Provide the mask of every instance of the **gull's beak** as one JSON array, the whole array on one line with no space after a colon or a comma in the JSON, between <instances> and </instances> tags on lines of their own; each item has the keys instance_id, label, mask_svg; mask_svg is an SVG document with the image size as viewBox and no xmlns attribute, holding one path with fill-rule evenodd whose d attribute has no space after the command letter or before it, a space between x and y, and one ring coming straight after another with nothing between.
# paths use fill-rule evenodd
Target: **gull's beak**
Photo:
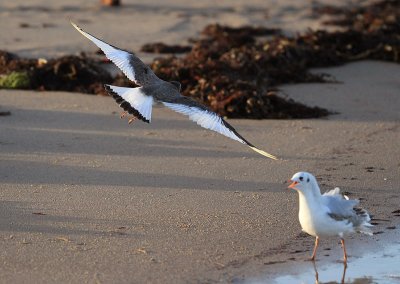
<instances>
[{"instance_id":1,"label":"gull's beak","mask_svg":"<svg viewBox=\"0 0 400 284\"><path fill-rule=\"evenodd\" d=\"M290 188L297 190L295 187L298 183L299 182L295 181L289 180L289 182L293 182L287 187Z\"/></svg>"}]
</instances>

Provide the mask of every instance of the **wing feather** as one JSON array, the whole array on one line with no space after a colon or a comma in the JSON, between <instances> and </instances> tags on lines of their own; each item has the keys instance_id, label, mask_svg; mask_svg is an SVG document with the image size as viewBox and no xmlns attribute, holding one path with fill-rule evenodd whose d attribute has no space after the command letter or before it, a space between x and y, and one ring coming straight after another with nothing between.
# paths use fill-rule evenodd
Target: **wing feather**
<instances>
[{"instance_id":1,"label":"wing feather","mask_svg":"<svg viewBox=\"0 0 400 284\"><path fill-rule=\"evenodd\" d=\"M109 44L86 32L78 26L72 22L70 23L84 36L90 40L98 47L103 51L107 58L113 62L130 80L141 86L144 86L155 82L160 80L148 66L146 65L136 56L134 54L124 50L120 49Z\"/></svg>"},{"instance_id":2,"label":"wing feather","mask_svg":"<svg viewBox=\"0 0 400 284\"><path fill-rule=\"evenodd\" d=\"M182 96L177 98L174 98L173 103L171 100L167 102L165 101L162 102L165 106L181 114L189 116L189 120L190 119L195 122L202 127L216 132L221 134L229 138L239 142L248 146L253 150L260 154L272 159L277 159L276 157L268 153L257 148L245 139L228 123L224 119L214 112L202 105L186 97Z\"/></svg>"}]
</instances>

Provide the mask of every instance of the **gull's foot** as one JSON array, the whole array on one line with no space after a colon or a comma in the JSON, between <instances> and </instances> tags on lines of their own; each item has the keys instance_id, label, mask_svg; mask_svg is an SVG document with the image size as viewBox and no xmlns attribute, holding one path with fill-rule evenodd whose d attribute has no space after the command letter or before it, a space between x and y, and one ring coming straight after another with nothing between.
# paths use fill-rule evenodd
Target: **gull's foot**
<instances>
[{"instance_id":1,"label":"gull's foot","mask_svg":"<svg viewBox=\"0 0 400 284\"><path fill-rule=\"evenodd\" d=\"M134 121L138 119L136 118L138 117L134 116L128 120L128 124L130 124L134 122Z\"/></svg>"},{"instance_id":2,"label":"gull's foot","mask_svg":"<svg viewBox=\"0 0 400 284\"><path fill-rule=\"evenodd\" d=\"M334 261L335 263L342 264L346 267L347 267L347 262L348 264L347 260L342 259L338 259Z\"/></svg>"},{"instance_id":3,"label":"gull's foot","mask_svg":"<svg viewBox=\"0 0 400 284\"><path fill-rule=\"evenodd\" d=\"M125 117L126 116L128 112L126 111L125 111L121 113L120 116L121 119Z\"/></svg>"}]
</instances>

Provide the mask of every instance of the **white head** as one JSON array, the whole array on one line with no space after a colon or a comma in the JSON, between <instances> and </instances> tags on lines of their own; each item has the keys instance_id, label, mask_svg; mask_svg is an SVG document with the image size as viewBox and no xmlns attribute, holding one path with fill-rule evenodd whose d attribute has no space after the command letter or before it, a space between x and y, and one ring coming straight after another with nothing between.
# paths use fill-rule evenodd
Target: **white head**
<instances>
[{"instance_id":1,"label":"white head","mask_svg":"<svg viewBox=\"0 0 400 284\"><path fill-rule=\"evenodd\" d=\"M319 187L317 182L314 176L311 174L307 172L299 172L295 174L294 174L292 178L290 180L292 183L288 187L297 190L298 192L303 194L307 196L312 195L316 196L321 195Z\"/></svg>"}]
</instances>

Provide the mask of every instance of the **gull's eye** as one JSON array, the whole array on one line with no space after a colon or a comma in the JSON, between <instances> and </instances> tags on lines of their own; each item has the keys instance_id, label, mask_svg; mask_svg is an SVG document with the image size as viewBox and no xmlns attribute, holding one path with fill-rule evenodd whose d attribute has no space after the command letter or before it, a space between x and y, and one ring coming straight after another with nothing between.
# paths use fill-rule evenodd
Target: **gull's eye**
<instances>
[{"instance_id":1,"label":"gull's eye","mask_svg":"<svg viewBox=\"0 0 400 284\"><path fill-rule=\"evenodd\" d=\"M302 176L298 178L300 179L298 180L303 181L303 177Z\"/></svg>"},{"instance_id":2,"label":"gull's eye","mask_svg":"<svg viewBox=\"0 0 400 284\"><path fill-rule=\"evenodd\" d=\"M307 182L311 181L309 180L311 179L307 178Z\"/></svg>"}]
</instances>

